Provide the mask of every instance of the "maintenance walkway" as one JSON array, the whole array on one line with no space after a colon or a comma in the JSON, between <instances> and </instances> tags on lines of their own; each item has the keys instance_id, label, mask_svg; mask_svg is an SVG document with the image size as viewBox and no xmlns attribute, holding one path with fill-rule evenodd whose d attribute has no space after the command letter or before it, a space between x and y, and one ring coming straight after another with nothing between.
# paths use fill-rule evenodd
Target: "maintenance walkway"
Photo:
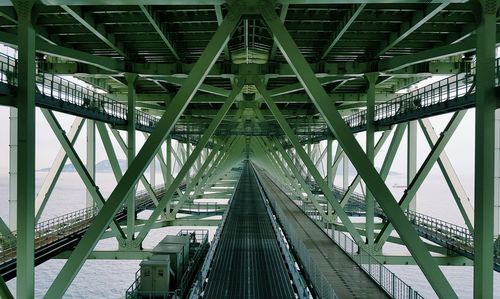
<instances>
[{"instance_id":1,"label":"maintenance walkway","mask_svg":"<svg viewBox=\"0 0 500 299\"><path fill-rule=\"evenodd\" d=\"M82 237L98 212L97 207L91 207L72 212L67 214L38 223L35 228L35 265L38 265L65 251L73 249ZM8 281L16 276L16 232L12 232L11 236L4 236L0 235L0 274L4 280ZM209 216L220 215L223 211L223 206L215 202L185 202L178 212L185 214ZM136 196L136 214L149 209L153 209L155 205L148 192L144 191L139 191ZM117 212L114 219L119 223L127 218L127 209L124 207ZM164 187L156 187L154 190L155 195L160 198L164 195L165 191ZM184 182L179 186L179 190L185 190L186 185Z\"/></svg>"},{"instance_id":2,"label":"maintenance walkway","mask_svg":"<svg viewBox=\"0 0 500 299\"><path fill-rule=\"evenodd\" d=\"M412 224L413 224L418 235L423 238L435 243L457 254L465 257L474 260L474 242L473 233L467 228L424 214L412 211L405 211L405 213ZM365 200L363 195L355 192L352 192L345 206L346 213L351 216L362 216L365 212ZM500 273L500 247L498 243L494 244L494 270ZM348 190L334 186L332 190L335 197L340 201ZM376 204L375 211L375 216L387 222L387 217L378 204ZM316 213L315 217L320 217L312 203L305 203L308 213ZM310 188L317 194L321 193L318 186L313 181ZM320 199L318 203L326 210L327 204L326 199Z\"/></svg>"},{"instance_id":3,"label":"maintenance walkway","mask_svg":"<svg viewBox=\"0 0 500 299\"><path fill-rule=\"evenodd\" d=\"M295 298L294 291L271 221L268 216L264 202L260 194L255 176L247 163L246 164L232 200L215 254L212 262L203 298Z\"/></svg>"},{"instance_id":4,"label":"maintenance walkway","mask_svg":"<svg viewBox=\"0 0 500 299\"><path fill-rule=\"evenodd\" d=\"M324 283L330 283L335 293L333 297L344 298L388 298L387 294L340 248L301 210L287 196L277 184L263 172L258 171L260 180L264 190L289 240L297 240L299 244L291 242L307 272L314 287L321 298L325 297L332 298L331 294L326 293ZM314 271L316 275L311 275ZM317 279L319 275L322 279Z\"/></svg>"},{"instance_id":5,"label":"maintenance walkway","mask_svg":"<svg viewBox=\"0 0 500 299\"><path fill-rule=\"evenodd\" d=\"M395 124L442 114L471 108L475 106L475 67L464 73L459 73L418 89L399 96L389 101L375 106L375 124L378 130L384 130ZM37 91L35 98L36 104L39 107L108 123L118 128L125 128L127 121L127 105L112 99L104 93L84 87L56 75L42 72L36 73ZM15 95L17 91L17 60L13 57L0 53L0 95L4 97L0 101L0 105L15 106ZM366 109L343 118L355 134L366 130ZM152 132L159 118L137 110L136 130L147 132ZM316 131L308 132L311 138L304 142L316 142L326 139L330 134L330 130L325 124ZM497 87L500 79L500 57L496 61ZM172 133L172 139L184 140L182 136Z\"/></svg>"}]
</instances>

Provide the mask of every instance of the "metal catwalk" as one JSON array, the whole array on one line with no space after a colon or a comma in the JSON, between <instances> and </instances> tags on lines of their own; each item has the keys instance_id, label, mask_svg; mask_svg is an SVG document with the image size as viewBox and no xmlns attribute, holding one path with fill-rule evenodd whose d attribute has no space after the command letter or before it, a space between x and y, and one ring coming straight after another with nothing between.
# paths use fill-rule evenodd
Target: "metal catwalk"
<instances>
[{"instance_id":1,"label":"metal catwalk","mask_svg":"<svg viewBox=\"0 0 500 299\"><path fill-rule=\"evenodd\" d=\"M279 246L258 187L255 175L247 164L243 170L241 178L234 195L231 209L227 215L227 219L222 232L220 242L208 277L208 281L203 298L295 298L294 293L288 273L280 251Z\"/></svg>"}]
</instances>

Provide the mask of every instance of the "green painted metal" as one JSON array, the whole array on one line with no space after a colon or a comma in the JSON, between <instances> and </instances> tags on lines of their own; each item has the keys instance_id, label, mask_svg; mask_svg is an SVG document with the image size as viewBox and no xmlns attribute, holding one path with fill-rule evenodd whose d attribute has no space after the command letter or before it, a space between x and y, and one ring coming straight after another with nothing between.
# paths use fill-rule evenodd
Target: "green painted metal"
<instances>
[{"instance_id":1,"label":"green painted metal","mask_svg":"<svg viewBox=\"0 0 500 299\"><path fill-rule=\"evenodd\" d=\"M77 246L46 294L45 298L60 298L69 286L91 251L123 202L160 147L164 139L168 135L200 85L224 47L227 43L230 35L236 26L240 18L240 12L236 9L230 11L223 23L212 38L207 47L194 67L188 79L178 92L167 110L158 123L155 130L148 139L122 178L109 197L106 203Z\"/></svg>"},{"instance_id":2,"label":"green painted metal","mask_svg":"<svg viewBox=\"0 0 500 299\"><path fill-rule=\"evenodd\" d=\"M428 251L424 249L422 242L416 234L412 226L396 202L392 194L366 156L333 104L326 100L328 96L317 80L314 74L288 32L272 10L266 9L261 13L282 53L295 72L299 80L304 86L311 99L344 149L351 161L361 174L364 181L388 217L394 224L396 229L406 244L408 249L418 263L420 268L437 294L442 297L453 298L457 297L454 291L444 275L432 259Z\"/></svg>"},{"instance_id":3,"label":"green painted metal","mask_svg":"<svg viewBox=\"0 0 500 299\"><path fill-rule=\"evenodd\" d=\"M362 11L366 5L366 3L362 3L357 5L353 5L351 9L347 13L336 29L331 37L331 41L323 51L321 55L321 59L325 59L331 51L339 41Z\"/></svg>"},{"instance_id":4,"label":"green painted metal","mask_svg":"<svg viewBox=\"0 0 500 299\"><path fill-rule=\"evenodd\" d=\"M475 1L478 6L479 21L476 37L477 48L476 57L476 98L475 121L475 153L474 212L474 243L475 249L474 272L474 298L493 298L493 266L492 261L493 257L494 189L494 164L499 162L494 160L495 138L495 111L497 98L495 92L495 57L496 53L494 38L496 34L496 14L498 7L497 1L489 0Z\"/></svg>"},{"instance_id":5,"label":"green painted metal","mask_svg":"<svg viewBox=\"0 0 500 299\"><path fill-rule=\"evenodd\" d=\"M418 265L415 261L412 256L391 256L387 255L379 256L375 255L374 257L381 263L385 265ZM461 256L447 256L443 257L433 257L433 259L438 265L445 266L473 266L473 262L466 258Z\"/></svg>"},{"instance_id":6,"label":"green painted metal","mask_svg":"<svg viewBox=\"0 0 500 299\"><path fill-rule=\"evenodd\" d=\"M210 187L214 183L220 179L226 174L227 174L232 167L243 160L243 158L241 154L243 150L245 145L243 137L237 137L231 146L229 154L225 156L216 170L211 177L210 177L205 185Z\"/></svg>"},{"instance_id":7,"label":"green painted metal","mask_svg":"<svg viewBox=\"0 0 500 299\"><path fill-rule=\"evenodd\" d=\"M346 213L344 211L324 180L321 176L308 155L301 145L300 142L279 110L277 106L273 103L271 98L265 89L265 88L261 82L254 82L259 92L263 97L267 105L274 115L280 126L294 147L297 154L305 165L306 168L319 186L321 190L335 211L342 222L346 227L353 238L359 244L363 243L359 234L355 229ZM280 43L277 44L281 47Z\"/></svg>"},{"instance_id":8,"label":"green painted metal","mask_svg":"<svg viewBox=\"0 0 500 299\"><path fill-rule=\"evenodd\" d=\"M361 181L361 177L359 173L358 173L353 180L350 185L349 184L347 188L344 188L346 191L342 198L340 199L340 203L343 208L346 204L347 204L349 199ZM384 145L390 134L390 131L384 131L381 136L376 145L374 149L374 156L376 156ZM381 173L381 177L385 178ZM346 177L344 174L344 178Z\"/></svg>"},{"instance_id":9,"label":"green painted metal","mask_svg":"<svg viewBox=\"0 0 500 299\"><path fill-rule=\"evenodd\" d=\"M334 175L332 167L333 161L333 139L330 135L327 140L326 155L326 180L328 185L330 189L332 189L334 185L335 173ZM332 208L330 204L327 204L327 214L330 215L333 213Z\"/></svg>"},{"instance_id":10,"label":"green painted metal","mask_svg":"<svg viewBox=\"0 0 500 299\"><path fill-rule=\"evenodd\" d=\"M73 6L64 5L60 5L64 10L73 17L93 34L114 50L120 55L124 57L128 56L125 49L124 50L123 45L118 43L114 34L108 33L103 25L98 23L90 13L84 11L81 7L75 6L71 3L68 3Z\"/></svg>"},{"instance_id":11,"label":"green painted metal","mask_svg":"<svg viewBox=\"0 0 500 299\"><path fill-rule=\"evenodd\" d=\"M133 73L126 73L125 77L127 84L128 106L127 113L127 158L128 166L130 167L136 155L136 127L137 121L136 98L136 84L138 79L138 75ZM136 197L135 199L137 185L134 185L128 196L127 203L127 247L133 246L134 234L134 229L136 217Z\"/></svg>"},{"instance_id":12,"label":"green painted metal","mask_svg":"<svg viewBox=\"0 0 500 299\"><path fill-rule=\"evenodd\" d=\"M459 178L452 165L444 149L437 162L453 196L463 218L465 223L470 231L474 231L473 225L474 221L474 209L461 183ZM436 144L438 137L434 129L431 124L429 119L423 119L418 121L428 143L431 148Z\"/></svg>"},{"instance_id":13,"label":"green painted metal","mask_svg":"<svg viewBox=\"0 0 500 299\"><path fill-rule=\"evenodd\" d=\"M378 73L370 73L365 75L368 84L367 97L367 110L366 116L367 126L365 134L366 136L366 142L365 146L366 156L373 166L374 164L375 160L375 89L378 78ZM366 215L365 213L366 238L366 242L368 250L372 250L374 243L374 226L375 204L374 198L370 190L367 190L365 200L365 207Z\"/></svg>"},{"instance_id":14,"label":"green painted metal","mask_svg":"<svg viewBox=\"0 0 500 299\"><path fill-rule=\"evenodd\" d=\"M158 16L156 14L151 6L139 5L139 7L155 30L161 38L169 50L170 50L177 60L180 60L179 54L178 54L168 36L168 34L166 30L159 20Z\"/></svg>"},{"instance_id":15,"label":"green painted metal","mask_svg":"<svg viewBox=\"0 0 500 299\"><path fill-rule=\"evenodd\" d=\"M386 179L390 171L392 165L394 161L398 148L400 144L405 131L407 127L407 124L403 123L402 124L398 124L395 130L390 144L380 171L380 175L384 181Z\"/></svg>"},{"instance_id":16,"label":"green painted metal","mask_svg":"<svg viewBox=\"0 0 500 299\"><path fill-rule=\"evenodd\" d=\"M223 142L220 142L220 146L217 150L213 150L216 155L215 159L212 159L209 163L208 169L204 175L201 178L198 184L195 189L194 196L200 196L204 193L204 189L209 185L209 180L213 175L217 173L217 170L220 165L220 163L223 159L229 155L231 148L237 138L238 137L233 137Z\"/></svg>"},{"instance_id":17,"label":"green painted metal","mask_svg":"<svg viewBox=\"0 0 500 299\"><path fill-rule=\"evenodd\" d=\"M35 92L36 84L35 73L36 69L35 60L35 32L32 21L32 8L35 1L31 0L14 0L13 2L18 18L18 65L18 91L16 99L18 112L18 128L17 143L18 147L17 166L18 177L17 184L17 264L17 277L16 298L34 298L34 270L35 208L35 114Z\"/></svg>"},{"instance_id":18,"label":"green painted metal","mask_svg":"<svg viewBox=\"0 0 500 299\"><path fill-rule=\"evenodd\" d=\"M55 117L52 111L45 109L41 109L42 113L53 131L56 137L65 151L67 155L83 182L87 190L91 195L94 203L100 208L104 207L105 202L104 198L100 192L98 187L85 166L84 165L73 146L72 146L60 124ZM114 232L119 244L123 244L125 237L125 235L118 223L114 220L110 226Z\"/></svg>"},{"instance_id":19,"label":"green painted metal","mask_svg":"<svg viewBox=\"0 0 500 299\"><path fill-rule=\"evenodd\" d=\"M150 251L144 250L128 250L121 249L117 250L96 250L91 252L88 258L90 260L136 260L141 261L149 258L154 254ZM66 259L70 256L70 252L66 251L56 256L54 259Z\"/></svg>"},{"instance_id":20,"label":"green painted metal","mask_svg":"<svg viewBox=\"0 0 500 299\"><path fill-rule=\"evenodd\" d=\"M0 240L6 238L15 238L15 237L12 233L10 228L9 227L0 216L0 234L2 237Z\"/></svg>"},{"instance_id":21,"label":"green painted metal","mask_svg":"<svg viewBox=\"0 0 500 299\"><path fill-rule=\"evenodd\" d=\"M17 230L17 170L18 148L18 115L17 108L9 108L9 121L10 125L9 136L9 199L9 226L11 230Z\"/></svg>"},{"instance_id":22,"label":"green painted metal","mask_svg":"<svg viewBox=\"0 0 500 299\"><path fill-rule=\"evenodd\" d=\"M217 152L221 145L217 144L212 152L204 162L200 169L198 170L196 174L189 182L186 187L185 192L181 197L171 213L171 217L175 219L177 212L181 209L184 204L189 198L190 194L199 182L203 175L207 173L204 171L206 171L210 162L215 156Z\"/></svg>"},{"instance_id":23,"label":"green painted metal","mask_svg":"<svg viewBox=\"0 0 500 299\"><path fill-rule=\"evenodd\" d=\"M121 170L117 156L112 144L109 134L106 127L103 123L97 122L96 125L97 128L107 156L108 160L109 161L114 175L116 180L118 181L121 179L122 175L122 170Z\"/></svg>"},{"instance_id":24,"label":"green painted metal","mask_svg":"<svg viewBox=\"0 0 500 299\"><path fill-rule=\"evenodd\" d=\"M111 4L116 5L131 5L135 4L154 5L197 5L201 4L208 5L221 5L232 1L220 0L167 0L169 1L161 0L142 0L138 1L128 0L115 0L112 2L101 0L42 0L42 3L46 5L62 5L66 4L77 5L107 5ZM286 4L339 4L362 3L399 3L403 0L278 0L277 3ZM6 0L1 0L0 6L11 6L10 2ZM421 0L406 0L405 3L421 3ZM465 0L452 0L451 3L463 3ZM445 0L435 0L434 3L440 3Z\"/></svg>"},{"instance_id":25,"label":"green painted metal","mask_svg":"<svg viewBox=\"0 0 500 299\"><path fill-rule=\"evenodd\" d=\"M10 291L3 278L3 277L0 276L0 298L9 299L14 299L14 297Z\"/></svg>"},{"instance_id":26,"label":"green painted metal","mask_svg":"<svg viewBox=\"0 0 500 299\"><path fill-rule=\"evenodd\" d=\"M417 122L415 121L408 122L407 135L407 186L409 186L415 177L417 172ZM408 207L408 211L415 211L416 213L417 207L417 196L416 192L412 199L410 199L410 203Z\"/></svg>"},{"instance_id":27,"label":"green painted metal","mask_svg":"<svg viewBox=\"0 0 500 299\"><path fill-rule=\"evenodd\" d=\"M382 42L380 48L376 52L375 57L381 56L399 43L437 14L447 7L449 3L448 1L443 1L442 3L436 4L435 3L427 4L424 11L418 11L414 13L408 21L401 25L399 32L392 32L389 40Z\"/></svg>"},{"instance_id":28,"label":"green painted metal","mask_svg":"<svg viewBox=\"0 0 500 299\"><path fill-rule=\"evenodd\" d=\"M165 162L167 169L167 173L165 181L165 187L166 187L170 185L173 179L172 174L172 140L170 136L169 135L166 139L166 145Z\"/></svg>"},{"instance_id":29,"label":"green painted metal","mask_svg":"<svg viewBox=\"0 0 500 299\"><path fill-rule=\"evenodd\" d=\"M36 197L35 202L35 211L36 209L35 223L39 223L38 222L41 216L53 190L55 186L67 160L67 155L62 147L58 152L46 177ZM74 146L81 130L86 120L76 117L67 135L70 141L72 146Z\"/></svg>"},{"instance_id":30,"label":"green painted metal","mask_svg":"<svg viewBox=\"0 0 500 299\"><path fill-rule=\"evenodd\" d=\"M239 82L236 89L233 90L224 104L219 110L217 116L212 121L202 137L199 140L196 146L185 162L177 175L174 179L172 183L165 192L158 205L149 217L143 228L136 238L136 243L142 242L149 232L151 227L162 212L168 202L170 202L175 191L185 178L201 152L207 144L224 117L226 113L233 104L238 94L240 93L243 86L243 82Z\"/></svg>"},{"instance_id":31,"label":"green painted metal","mask_svg":"<svg viewBox=\"0 0 500 299\"><path fill-rule=\"evenodd\" d=\"M158 199L151 185L148 181L144 174L141 174L140 180L142 184L148 193L151 199L155 205L158 205ZM126 156L128 148L124 140L118 131L114 129L111 129L116 141ZM106 147L107 142L105 142L103 137L103 144L105 145L105 149L108 154L108 158L112 154L107 152L114 150L113 149L110 142L107 150ZM118 165L115 166L116 172L120 171L119 175L119 179L115 173L115 179L116 177L118 182L122 177L121 170ZM102 130L103 136L109 135L106 130ZM158 152L158 156L159 154L161 152ZM160 159L161 164L162 159Z\"/></svg>"},{"instance_id":32,"label":"green painted metal","mask_svg":"<svg viewBox=\"0 0 500 299\"><path fill-rule=\"evenodd\" d=\"M86 142L86 164L87 170L91 178L95 181L96 173L95 169L96 161L96 144L95 125L95 121L91 120L87 120L87 128L86 133L87 131ZM90 207L94 205L93 197L91 193L87 191L86 194L86 207Z\"/></svg>"},{"instance_id":33,"label":"green painted metal","mask_svg":"<svg viewBox=\"0 0 500 299\"><path fill-rule=\"evenodd\" d=\"M319 213L324 219L329 219L323 208L319 204L315 195L311 191L309 186L304 179L294 164L292 160L286 152L278 140L272 140L272 144L275 146L277 151L281 156L290 170L291 170L293 175L298 181L301 187L300 190L307 194L307 199L312 202L314 206ZM268 147L268 151L273 155L274 163L278 165L283 166L277 158L276 154L266 143L263 138L264 145ZM287 169L282 169L283 173Z\"/></svg>"},{"instance_id":34,"label":"green painted metal","mask_svg":"<svg viewBox=\"0 0 500 299\"><path fill-rule=\"evenodd\" d=\"M401 210L406 210L423 182L442 152L463 118L467 110L463 110L455 113L442 133L440 137L428 155L410 184L409 185L399 203ZM392 221L386 223L384 227L378 235L376 239L376 249L381 249L383 244L392 231L393 227Z\"/></svg>"}]
</instances>

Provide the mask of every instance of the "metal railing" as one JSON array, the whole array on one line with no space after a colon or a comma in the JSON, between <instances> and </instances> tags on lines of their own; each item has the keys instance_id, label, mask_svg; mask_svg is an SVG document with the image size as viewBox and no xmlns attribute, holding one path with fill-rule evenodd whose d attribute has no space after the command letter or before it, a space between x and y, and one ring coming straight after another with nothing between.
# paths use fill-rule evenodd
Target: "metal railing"
<instances>
[{"instance_id":1,"label":"metal railing","mask_svg":"<svg viewBox=\"0 0 500 299\"><path fill-rule=\"evenodd\" d=\"M334 288L329 279L328 280L319 268L318 263L311 256L307 247L301 237L296 234L296 228L291 225L289 221L279 221L280 225L285 233L287 242L292 245L295 253L303 267L306 269L305 274L309 281L313 282L314 292L321 298L330 298L334 299L339 298L335 292ZM273 205L273 210L280 220L287 219L285 214L279 205ZM263 183L262 186L266 193L269 191ZM260 172L256 171L258 177L262 180ZM267 181L271 179L266 175ZM276 184L275 186L279 188Z\"/></svg>"},{"instance_id":2,"label":"metal railing","mask_svg":"<svg viewBox=\"0 0 500 299\"><path fill-rule=\"evenodd\" d=\"M473 233L467 228L420 213L412 211L406 211L405 213L412 224L414 225L418 235L469 258L474 259L474 240ZM365 209L364 197L360 194L352 192L346 207L351 206L363 210ZM496 271L500 271L500 242L494 240L494 262ZM347 190L334 186L333 189L334 195L339 199L343 197ZM375 215L383 219L387 218L380 206L376 205ZM315 207L313 207L308 209L308 216L313 213L309 211Z\"/></svg>"},{"instance_id":3,"label":"metal railing","mask_svg":"<svg viewBox=\"0 0 500 299\"><path fill-rule=\"evenodd\" d=\"M141 291L141 280L140 269L136 272L135 279L131 286L125 291L125 299L144 299L149 298L153 299L160 298L164 299L177 298L184 298L189 288L191 282L196 274L200 264L207 252L209 247L208 236L208 230L204 229L181 229L177 235L178 236L190 236L190 251L194 248L194 253L190 255L190 259L187 267L183 274L177 289L172 291ZM196 248L193 246L197 243Z\"/></svg>"},{"instance_id":4,"label":"metal railing","mask_svg":"<svg viewBox=\"0 0 500 299\"><path fill-rule=\"evenodd\" d=\"M97 207L91 207L76 211L45 221L38 223L35 228L35 249L39 248L87 228L97 212ZM16 257L16 243L15 238L9 238L7 242L3 241L0 244L0 264ZM15 230L12 235L17 237L17 233Z\"/></svg>"},{"instance_id":5,"label":"metal railing","mask_svg":"<svg viewBox=\"0 0 500 299\"><path fill-rule=\"evenodd\" d=\"M98 207L89 207L66 214L38 223L35 227L35 249L37 249L47 245L85 229L89 226L98 212ZM11 235L7 236L0 235L0 264L16 258L16 240L17 232L13 231ZM136 197L137 207L139 209L144 209L153 205L153 203L147 192L144 190L137 193ZM164 187L154 189L156 194L160 194L164 191ZM122 207L123 208L117 212L119 213L125 211L127 207Z\"/></svg>"},{"instance_id":6,"label":"metal railing","mask_svg":"<svg viewBox=\"0 0 500 299\"><path fill-rule=\"evenodd\" d=\"M205 286L204 284L210 270L218 245L220 241L222 232L229 212L237 189L240 182L241 176L236 184L232 194L228 202L227 207L223 215L221 220L218 225L214 236L212 240L211 245L200 271L199 270L198 276L192 285L188 298L192 299L199 298ZM244 169L238 168L233 170L241 172Z\"/></svg>"},{"instance_id":7,"label":"metal railing","mask_svg":"<svg viewBox=\"0 0 500 299\"><path fill-rule=\"evenodd\" d=\"M375 258L362 248L358 246L355 242L342 232L331 229L327 229L329 222L324 220L318 213L313 211L314 207L311 203L305 202L298 197L293 195L291 191L276 185L282 192L288 196L293 203L294 203L321 229L364 271L392 298L415 299L423 298L419 293L404 282ZM299 244L297 251L302 249ZM290 237L293 239L293 232ZM295 246L294 242L291 243ZM285 222L285 228L287 227ZM307 254L305 258L307 259Z\"/></svg>"},{"instance_id":8,"label":"metal railing","mask_svg":"<svg viewBox=\"0 0 500 299\"><path fill-rule=\"evenodd\" d=\"M419 298L423 298L418 292L414 290L381 263L342 232L331 229L325 229L327 226L327 222L324 222L322 218L317 216L311 217L311 212L308 213L303 209L307 206L314 208L312 205L298 205L308 217L316 223L316 225L325 231L330 238L364 271L385 291L393 298L405 298L410 299Z\"/></svg>"},{"instance_id":9,"label":"metal railing","mask_svg":"<svg viewBox=\"0 0 500 299\"><path fill-rule=\"evenodd\" d=\"M420 229L424 229L433 234L435 238L441 239L443 242L456 244L456 245L460 244L464 249L470 248L470 253L473 254L474 239L472 234L468 228L462 227L436 218L423 214L412 211L407 211L406 213L409 220L413 224Z\"/></svg>"},{"instance_id":10,"label":"metal railing","mask_svg":"<svg viewBox=\"0 0 500 299\"><path fill-rule=\"evenodd\" d=\"M284 231L279 225L277 216L273 212L271 205L266 193L265 194L264 188L259 180L257 180L258 187L262 196L266 209L268 215L271 221L272 226L274 231L283 256L287 266L293 282L297 290L297 294L298 298L310 298L310 292L305 281L298 271L296 266L296 261L289 249L289 244ZM254 169L254 174L259 177L258 173Z\"/></svg>"},{"instance_id":11,"label":"metal railing","mask_svg":"<svg viewBox=\"0 0 500 299\"><path fill-rule=\"evenodd\" d=\"M402 115L420 110L424 110L435 105L449 103L457 99L475 92L475 66L469 72L456 74L436 82L399 96L387 102L375 106L375 122L390 119ZM345 122L352 128L357 128L366 126L366 109L357 113L348 116L344 118ZM500 58L496 58L496 82L498 86L500 75Z\"/></svg>"},{"instance_id":12,"label":"metal railing","mask_svg":"<svg viewBox=\"0 0 500 299\"><path fill-rule=\"evenodd\" d=\"M38 70L36 76L37 92L45 96L61 101L60 105L67 104L72 104L78 106L87 111L102 114L109 118L113 117L127 122L127 117L128 107L124 104L112 99L105 94L89 88L87 88L56 75L47 73ZM0 52L0 82L6 83L12 85L17 86L18 82L17 77L17 59ZM154 116L150 115L139 110L136 110L136 120L138 125L151 128L155 127L159 119Z\"/></svg>"},{"instance_id":13,"label":"metal railing","mask_svg":"<svg viewBox=\"0 0 500 299\"><path fill-rule=\"evenodd\" d=\"M188 213L190 214L195 213L199 214L216 213L221 211L221 206L216 202L188 202L183 204L181 208L179 210L180 213Z\"/></svg>"},{"instance_id":14,"label":"metal railing","mask_svg":"<svg viewBox=\"0 0 500 299\"><path fill-rule=\"evenodd\" d=\"M358 246L353 240L348 237L342 232L331 229L325 230L330 238L366 273L392 298L403 298L412 299L423 298L419 293L404 282L375 258L362 248Z\"/></svg>"}]
</instances>

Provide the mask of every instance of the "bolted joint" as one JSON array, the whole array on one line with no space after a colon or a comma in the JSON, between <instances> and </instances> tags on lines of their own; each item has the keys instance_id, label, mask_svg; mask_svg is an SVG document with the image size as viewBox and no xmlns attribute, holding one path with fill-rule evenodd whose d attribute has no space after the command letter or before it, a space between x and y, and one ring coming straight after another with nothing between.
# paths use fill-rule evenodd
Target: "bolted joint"
<instances>
[{"instance_id":1,"label":"bolted joint","mask_svg":"<svg viewBox=\"0 0 500 299\"><path fill-rule=\"evenodd\" d=\"M131 85L135 87L135 86L137 82L139 77L137 73L130 73L128 72L124 74L126 81L128 85Z\"/></svg>"},{"instance_id":2,"label":"bolted joint","mask_svg":"<svg viewBox=\"0 0 500 299\"><path fill-rule=\"evenodd\" d=\"M274 9L278 4L276 0L228 0L227 5L232 9L241 9L242 14L251 15L257 15L261 13L262 8L266 7L268 8L272 7Z\"/></svg>"},{"instance_id":3,"label":"bolted joint","mask_svg":"<svg viewBox=\"0 0 500 299\"><path fill-rule=\"evenodd\" d=\"M31 18L33 7L36 1L37 0L12 0L12 2L16 11L17 15L19 21L24 20L27 18Z\"/></svg>"}]
</instances>

